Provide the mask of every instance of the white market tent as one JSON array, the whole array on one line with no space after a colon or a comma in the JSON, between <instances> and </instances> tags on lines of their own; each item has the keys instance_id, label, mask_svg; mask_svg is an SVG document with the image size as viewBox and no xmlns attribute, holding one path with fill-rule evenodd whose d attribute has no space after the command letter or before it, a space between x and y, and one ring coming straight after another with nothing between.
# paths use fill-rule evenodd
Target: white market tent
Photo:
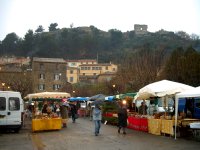
<instances>
[{"instance_id":1,"label":"white market tent","mask_svg":"<svg viewBox=\"0 0 200 150\"><path fill-rule=\"evenodd\" d=\"M199 87L189 90L185 91L175 95L175 107L176 105L175 112L175 140L176 138L176 129L177 123L178 109L179 98L187 98L200 97L200 85Z\"/></svg>"},{"instance_id":2,"label":"white market tent","mask_svg":"<svg viewBox=\"0 0 200 150\"><path fill-rule=\"evenodd\" d=\"M140 89L136 96L134 100L143 100L147 99L151 97L162 97L170 95L174 95L174 94L182 92L186 90L193 89L194 89L194 87L184 84L172 81L166 80L160 80L162 81L155 82L147 85Z\"/></svg>"},{"instance_id":3,"label":"white market tent","mask_svg":"<svg viewBox=\"0 0 200 150\"><path fill-rule=\"evenodd\" d=\"M29 94L25 97L25 99L29 99L29 100L33 99L37 99L38 97L38 99L43 98L43 99L48 98L65 98L70 97L70 94L65 92L43 92L39 93L35 93Z\"/></svg>"}]
</instances>

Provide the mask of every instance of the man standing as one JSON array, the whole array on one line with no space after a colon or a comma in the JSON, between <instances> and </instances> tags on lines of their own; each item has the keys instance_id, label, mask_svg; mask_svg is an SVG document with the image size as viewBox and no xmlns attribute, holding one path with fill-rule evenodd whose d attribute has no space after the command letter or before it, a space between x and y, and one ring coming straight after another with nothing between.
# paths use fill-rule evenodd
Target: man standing
<instances>
[{"instance_id":1,"label":"man standing","mask_svg":"<svg viewBox=\"0 0 200 150\"><path fill-rule=\"evenodd\" d=\"M93 118L95 125L95 136L98 136L101 126L102 114L102 113L100 105L95 105L94 109L93 110Z\"/></svg>"}]
</instances>

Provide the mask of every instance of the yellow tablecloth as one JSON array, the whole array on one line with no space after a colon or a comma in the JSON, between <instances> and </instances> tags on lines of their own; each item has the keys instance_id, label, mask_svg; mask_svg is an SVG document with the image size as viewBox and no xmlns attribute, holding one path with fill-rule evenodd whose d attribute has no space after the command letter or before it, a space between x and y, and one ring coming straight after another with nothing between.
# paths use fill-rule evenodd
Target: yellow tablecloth
<instances>
[{"instance_id":1,"label":"yellow tablecloth","mask_svg":"<svg viewBox=\"0 0 200 150\"><path fill-rule=\"evenodd\" d=\"M152 119L148 119L148 132L152 134L159 135L161 135L161 119L154 119L150 118Z\"/></svg>"},{"instance_id":2,"label":"yellow tablecloth","mask_svg":"<svg viewBox=\"0 0 200 150\"><path fill-rule=\"evenodd\" d=\"M58 130L62 128L62 119L60 118L53 118L49 119L32 119L32 129L33 133L35 131L52 130Z\"/></svg>"},{"instance_id":3,"label":"yellow tablecloth","mask_svg":"<svg viewBox=\"0 0 200 150\"><path fill-rule=\"evenodd\" d=\"M173 127L175 123L175 121L173 120L166 120L162 119L161 122L161 133L173 135L172 136L174 135L174 131Z\"/></svg>"}]
</instances>

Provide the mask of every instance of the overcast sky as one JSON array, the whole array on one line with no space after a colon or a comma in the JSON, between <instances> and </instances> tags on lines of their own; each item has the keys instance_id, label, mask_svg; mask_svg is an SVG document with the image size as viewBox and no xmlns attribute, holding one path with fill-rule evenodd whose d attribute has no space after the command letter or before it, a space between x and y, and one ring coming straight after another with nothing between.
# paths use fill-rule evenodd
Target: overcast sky
<instances>
[{"instance_id":1,"label":"overcast sky","mask_svg":"<svg viewBox=\"0 0 200 150\"><path fill-rule=\"evenodd\" d=\"M153 32L163 29L169 31L184 31L190 34L194 33L200 35L200 0L0 0L0 40L3 40L8 33L15 32L19 37L23 38L29 29L36 30L39 25L42 25L47 32L48 28L51 23L58 23L58 28L69 27L73 22L74 27L87 26L93 25L94 26L101 30L107 31L110 29L117 29L123 32L134 30L134 24L144 24L148 25L148 31Z\"/></svg>"}]
</instances>

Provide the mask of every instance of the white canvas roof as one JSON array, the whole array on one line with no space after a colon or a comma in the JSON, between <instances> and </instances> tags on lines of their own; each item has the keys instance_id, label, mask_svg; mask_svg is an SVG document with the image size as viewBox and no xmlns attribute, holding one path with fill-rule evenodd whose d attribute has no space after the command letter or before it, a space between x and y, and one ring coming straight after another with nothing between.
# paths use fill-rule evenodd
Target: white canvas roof
<instances>
[{"instance_id":1,"label":"white canvas roof","mask_svg":"<svg viewBox=\"0 0 200 150\"><path fill-rule=\"evenodd\" d=\"M166 80L163 80L149 84L144 87L140 89L135 98L136 99L147 99L151 97L161 97L169 95L174 95L174 94L182 92L186 90L193 89L194 87L184 84L172 81Z\"/></svg>"}]
</instances>

